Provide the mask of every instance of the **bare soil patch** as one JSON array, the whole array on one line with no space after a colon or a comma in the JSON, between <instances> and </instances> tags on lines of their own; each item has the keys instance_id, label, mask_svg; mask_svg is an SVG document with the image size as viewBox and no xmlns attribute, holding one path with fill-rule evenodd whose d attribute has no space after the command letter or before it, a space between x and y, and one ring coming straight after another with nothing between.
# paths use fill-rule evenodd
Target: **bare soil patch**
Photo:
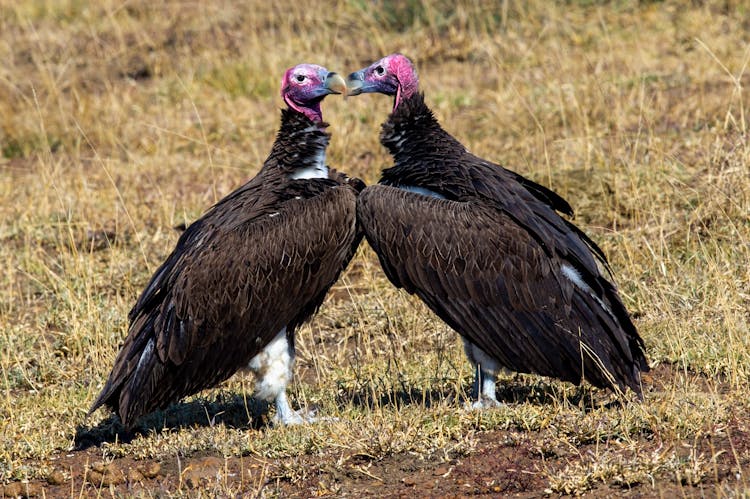
<instances>
[{"instance_id":1,"label":"bare soil patch","mask_svg":"<svg viewBox=\"0 0 750 499\"><path fill-rule=\"evenodd\" d=\"M159 460L136 460L129 456L103 460L105 441L119 439L124 435L103 436L81 429L77 438L83 449L58 454L42 461L28 461L28 465L49 468L46 480L7 483L2 489L4 496L63 496L72 494L97 495L104 490L118 495L186 492L193 490L218 494L270 492L284 496L305 497L332 495L346 497L382 496L387 497L495 497L499 496L536 497L551 494L550 481L559 472L569 467L583 464L601 449L602 443L582 445L572 449L550 448L548 432L508 430L477 432L475 449L465 455L453 455L449 449L425 459L408 454L396 454L379 459L345 450L328 450L321 454L275 459L252 456L219 456L202 453ZM675 495L700 496L719 494L722 488L735 489L750 470L750 417L738 413L717 436L703 436L674 449L678 456L697 452L709 460L713 476L703 476L694 487L692 477L667 472L652 476L650 483L615 479L609 483L597 483L584 493L594 496L643 497L663 497ZM668 365L661 365L654 370L652 390L660 390L686 374ZM641 454L667 452L657 435L643 435L635 444ZM607 452L629 452L614 446Z\"/></svg>"}]
</instances>

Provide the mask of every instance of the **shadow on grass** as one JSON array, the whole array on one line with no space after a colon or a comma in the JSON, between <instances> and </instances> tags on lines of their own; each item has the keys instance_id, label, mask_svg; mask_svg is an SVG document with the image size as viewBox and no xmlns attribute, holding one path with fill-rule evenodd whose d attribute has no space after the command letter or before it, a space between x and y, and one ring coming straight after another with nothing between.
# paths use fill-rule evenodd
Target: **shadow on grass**
<instances>
[{"instance_id":1,"label":"shadow on grass","mask_svg":"<svg viewBox=\"0 0 750 499\"><path fill-rule=\"evenodd\" d=\"M269 406L266 402L236 394L228 396L221 394L213 400L199 399L172 404L164 410L154 412L140 418L134 428L127 431L117 416L113 414L93 428L82 424L77 427L74 439L74 450L84 450L91 447L114 442L127 443L142 435L158 434L186 427L211 427L219 424L238 429L260 429L268 424L266 414Z\"/></svg>"},{"instance_id":2,"label":"shadow on grass","mask_svg":"<svg viewBox=\"0 0 750 499\"><path fill-rule=\"evenodd\" d=\"M518 376L505 382L499 381L497 389L497 397L500 402L508 404L529 403L535 405L558 405L562 404L580 407L585 413L601 408L610 409L622 406L622 400L611 390L597 388L587 383L575 386L549 383L543 378L531 378L527 376ZM524 382L524 378L527 380L534 379L532 383Z\"/></svg>"},{"instance_id":3,"label":"shadow on grass","mask_svg":"<svg viewBox=\"0 0 750 499\"><path fill-rule=\"evenodd\" d=\"M117 416L113 415L93 427L82 425L77 427L74 439L74 450L83 450L106 443L128 443L138 437L161 433L188 427L210 427L221 425L241 430L258 429L268 425L268 403L238 394L220 394L214 400L199 399L173 404L163 411L156 411L141 418L133 429L127 431ZM427 389L414 385L403 379L394 380L381 378L358 383L352 387L339 386L336 402L340 408L350 405L371 409L378 407L403 407L413 405L429 408L435 404L446 403L462 407L473 402L471 385L464 385L459 392L451 380L436 380L433 388ZM506 404L530 403L536 405L552 405L567 404L579 406L586 412L599 408L611 408L620 406L622 401L612 398L610 392L583 385L576 387L571 391L557 384L550 384L539 378L517 376L510 379L501 379L497 386L497 397L499 402Z\"/></svg>"},{"instance_id":4,"label":"shadow on grass","mask_svg":"<svg viewBox=\"0 0 750 499\"><path fill-rule=\"evenodd\" d=\"M380 379L367 381L354 387L339 387L337 399L339 406L353 405L359 407L371 409L378 407L394 407L398 408L410 405L420 405L428 408L437 403L456 404L461 407L472 403L476 399L472 394L472 385L464 385L458 393L453 384L440 382L434 384L439 387L427 389L412 385L407 381L399 380L395 383ZM584 384L570 388L564 388L558 384L550 384L539 378L531 378L520 375L510 379L502 379L498 381L496 395L499 402L503 404L512 404L529 403L535 405L558 405L563 404L579 406L586 412L601 408L607 409L619 407L623 404L612 392Z\"/></svg>"}]
</instances>

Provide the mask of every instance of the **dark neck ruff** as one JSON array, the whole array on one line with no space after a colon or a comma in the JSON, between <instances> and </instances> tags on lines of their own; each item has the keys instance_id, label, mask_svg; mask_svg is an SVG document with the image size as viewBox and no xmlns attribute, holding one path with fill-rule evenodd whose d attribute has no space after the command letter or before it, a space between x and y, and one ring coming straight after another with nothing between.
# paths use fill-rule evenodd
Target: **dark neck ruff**
<instances>
[{"instance_id":1,"label":"dark neck ruff","mask_svg":"<svg viewBox=\"0 0 750 499\"><path fill-rule=\"evenodd\" d=\"M443 129L428 106L424 103L424 97L422 93L417 93L400 103L383 124L381 130L381 142L399 163L399 157L406 151L413 149L413 145L419 144L423 146L432 142L440 142L444 145L450 144L463 149L459 142L457 141Z\"/></svg>"},{"instance_id":2,"label":"dark neck ruff","mask_svg":"<svg viewBox=\"0 0 750 499\"><path fill-rule=\"evenodd\" d=\"M442 174L438 170L442 169L446 158L466 150L462 145L442 128L432 112L425 103L423 93L417 93L401 102L382 125L380 140L394 158L394 166L383 171L383 182L393 185L413 183L419 178L421 183L414 185L423 185L431 177ZM438 156L432 157L438 152L440 161L436 160ZM445 172L451 174L455 172Z\"/></svg>"},{"instance_id":3,"label":"dark neck ruff","mask_svg":"<svg viewBox=\"0 0 750 499\"><path fill-rule=\"evenodd\" d=\"M271 151L264 165L264 169L271 168L278 168L283 173L291 173L296 170L314 166L320 156L325 150L330 140L330 135L326 130L328 124L324 122L314 122L301 112L288 108L281 111L281 124Z\"/></svg>"}]
</instances>

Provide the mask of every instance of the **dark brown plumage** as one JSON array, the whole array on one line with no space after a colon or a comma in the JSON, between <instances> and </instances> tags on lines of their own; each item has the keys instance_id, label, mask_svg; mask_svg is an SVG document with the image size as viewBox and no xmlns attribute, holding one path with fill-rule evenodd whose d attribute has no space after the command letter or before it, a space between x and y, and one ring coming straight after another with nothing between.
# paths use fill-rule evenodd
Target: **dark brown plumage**
<instances>
[{"instance_id":1,"label":"dark brown plumage","mask_svg":"<svg viewBox=\"0 0 750 499\"><path fill-rule=\"evenodd\" d=\"M394 166L383 171L380 184L366 188L358 199L357 214L367 239L378 255L384 271L393 284L419 296L441 319L462 335L469 358L478 366L477 389L481 404L497 404L494 391L495 374L500 368L555 377L578 384L584 378L598 387L630 388L641 394L640 372L648 370L643 344L613 284L602 275L596 260L609 268L603 253L582 231L555 211L572 214L571 206L556 193L513 172L474 156L441 127L417 90L416 75L405 57L394 54L351 76L356 90L396 95L394 110L382 127L381 141L394 157ZM386 81L390 73L398 82ZM399 83L410 78L408 87Z\"/></svg>"},{"instance_id":2,"label":"dark brown plumage","mask_svg":"<svg viewBox=\"0 0 750 499\"><path fill-rule=\"evenodd\" d=\"M319 308L327 292L351 259L362 236L357 230L355 212L356 197L363 184L325 167L325 149L329 140L325 123L312 119L298 109L282 110L281 126L269 156L257 176L218 202L182 234L174 251L158 269L129 314L130 330L110 375L91 412L106 404L114 409L128 428L141 416L222 381L250 363L261 375L257 386L267 400L275 399L282 423L300 422L302 418L289 409L284 390L291 373L295 329Z\"/></svg>"}]
</instances>

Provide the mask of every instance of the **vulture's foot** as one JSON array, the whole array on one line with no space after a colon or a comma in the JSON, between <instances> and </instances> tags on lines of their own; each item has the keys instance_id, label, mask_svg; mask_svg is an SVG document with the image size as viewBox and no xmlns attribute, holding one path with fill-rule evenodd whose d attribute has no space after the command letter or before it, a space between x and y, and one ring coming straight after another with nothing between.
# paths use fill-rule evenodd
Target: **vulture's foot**
<instances>
[{"instance_id":1,"label":"vulture's foot","mask_svg":"<svg viewBox=\"0 0 750 499\"><path fill-rule=\"evenodd\" d=\"M467 410L480 410L500 407L504 405L496 399L496 372L501 368L482 351L469 343L465 342L465 344L473 349L471 352L473 358L481 357L485 362L485 366L489 365L488 370L482 369L482 364L475 363L475 377L472 397L478 399L469 405L468 401L466 405Z\"/></svg>"},{"instance_id":2,"label":"vulture's foot","mask_svg":"<svg viewBox=\"0 0 750 499\"><path fill-rule=\"evenodd\" d=\"M467 402L467 410L482 410L496 408L506 405L494 398L489 398L483 397L469 405Z\"/></svg>"},{"instance_id":3,"label":"vulture's foot","mask_svg":"<svg viewBox=\"0 0 750 499\"><path fill-rule=\"evenodd\" d=\"M319 419L314 415L314 411L297 411L290 409L282 413L277 411L276 415L273 418L274 425L285 426L314 423Z\"/></svg>"},{"instance_id":4,"label":"vulture's foot","mask_svg":"<svg viewBox=\"0 0 750 499\"><path fill-rule=\"evenodd\" d=\"M276 408L276 413L272 420L275 425L281 425L285 426L303 424L313 423L318 420L315 409L302 409L298 411L293 410L290 406L285 392L281 392L276 398L275 402Z\"/></svg>"}]
</instances>

